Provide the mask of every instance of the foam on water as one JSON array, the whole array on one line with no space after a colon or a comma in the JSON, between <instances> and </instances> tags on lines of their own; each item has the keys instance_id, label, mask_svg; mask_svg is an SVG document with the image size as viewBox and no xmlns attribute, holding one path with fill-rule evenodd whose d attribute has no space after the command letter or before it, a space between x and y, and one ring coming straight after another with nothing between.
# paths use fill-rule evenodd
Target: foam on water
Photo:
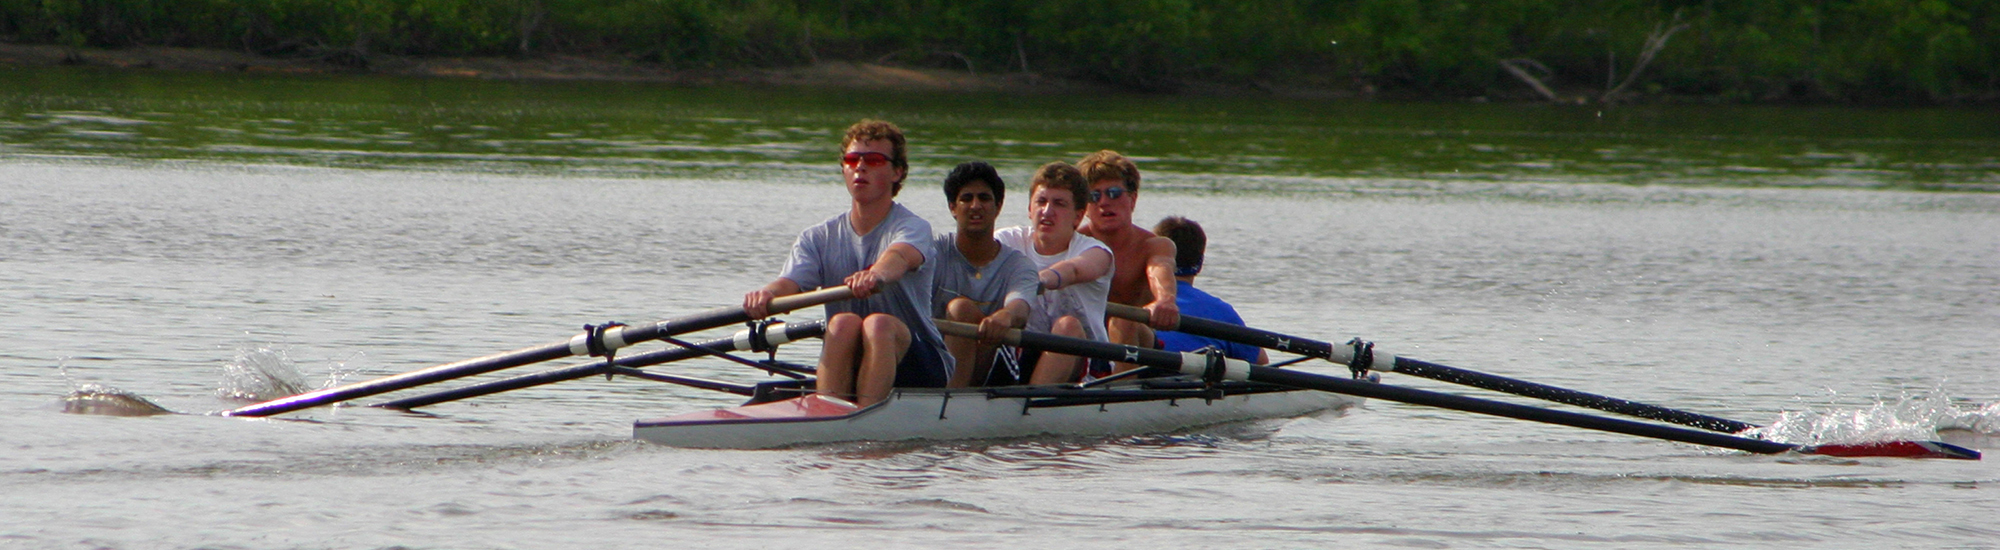
<instances>
[{"instance_id":1,"label":"foam on water","mask_svg":"<svg viewBox=\"0 0 2000 550\"><path fill-rule=\"evenodd\" d=\"M228 400L251 402L261 402L306 392L305 376L285 351L266 348L249 349L239 349L235 357L223 365L221 385L216 391L218 397Z\"/></svg>"},{"instance_id":2,"label":"foam on water","mask_svg":"<svg viewBox=\"0 0 2000 550\"><path fill-rule=\"evenodd\" d=\"M1953 403L1952 398L1940 388L1916 394L1905 394L1893 400L1878 400L1865 408L1831 407L1785 412L1766 426L1749 431L1747 435L1769 440L1804 445L1843 444L1940 439L1940 431L1961 430L1983 435L2000 435L2000 402L1969 409Z\"/></svg>"},{"instance_id":3,"label":"foam on water","mask_svg":"<svg viewBox=\"0 0 2000 550\"><path fill-rule=\"evenodd\" d=\"M329 361L326 374L317 385L308 382L307 372L290 355L287 350L264 347L238 349L235 356L221 367L222 373L220 385L215 391L216 396L224 400L240 402L261 402L338 386L361 369L354 364L364 355L358 351L345 360Z\"/></svg>"}]
</instances>

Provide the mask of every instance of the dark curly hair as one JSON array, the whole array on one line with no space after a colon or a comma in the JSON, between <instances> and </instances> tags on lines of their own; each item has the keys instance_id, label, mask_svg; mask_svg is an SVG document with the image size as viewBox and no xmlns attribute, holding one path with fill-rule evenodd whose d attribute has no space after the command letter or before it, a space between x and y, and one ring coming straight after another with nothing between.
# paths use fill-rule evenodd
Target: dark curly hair
<instances>
[{"instance_id":1,"label":"dark curly hair","mask_svg":"<svg viewBox=\"0 0 2000 550\"><path fill-rule=\"evenodd\" d=\"M955 201L959 192L966 184L976 181L985 182L992 192L996 204L1004 204L1005 183L994 167L987 163L979 161L969 161L958 165L948 174L944 181L944 192L948 206Z\"/></svg>"}]
</instances>

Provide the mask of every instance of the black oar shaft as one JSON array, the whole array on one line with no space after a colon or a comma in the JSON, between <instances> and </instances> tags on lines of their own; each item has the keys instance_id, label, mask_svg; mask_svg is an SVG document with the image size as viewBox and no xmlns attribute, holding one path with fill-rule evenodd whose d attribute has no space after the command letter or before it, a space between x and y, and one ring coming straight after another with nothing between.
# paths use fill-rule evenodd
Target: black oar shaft
<instances>
[{"instance_id":1,"label":"black oar shaft","mask_svg":"<svg viewBox=\"0 0 2000 550\"><path fill-rule=\"evenodd\" d=\"M1794 451L1798 446L1673 427L1539 408L1343 378L1248 364L1238 360L1228 359L1230 378L1478 413L1646 437L1768 454ZM1011 344L1058 353L1134 363L1189 374L1203 374L1206 368L1205 358L1192 354L1168 352L1010 329L1006 341ZM976 326L940 320L939 329L947 334L968 337L976 336Z\"/></svg>"},{"instance_id":2,"label":"black oar shaft","mask_svg":"<svg viewBox=\"0 0 2000 550\"><path fill-rule=\"evenodd\" d=\"M715 339L695 344L699 349L677 347L618 357L608 365L604 362L589 363L545 371L379 403L371 406L408 410L431 405L603 374L614 367L638 368L711 355L715 353L747 350L751 347L745 330L732 337ZM817 337L824 333L824 321L812 321L800 323L777 323L767 328L767 341L777 344Z\"/></svg>"},{"instance_id":3,"label":"black oar shaft","mask_svg":"<svg viewBox=\"0 0 2000 550\"><path fill-rule=\"evenodd\" d=\"M1478 372L1402 357L1395 357L1387 370L1394 372L1637 417L1691 426L1720 432L1735 433L1754 428L1753 424L1712 416ZM1354 354L1350 347L1213 320L1183 315L1176 330L1187 334L1209 337L1318 358L1342 364L1352 364ZM1112 303L1108 310L1119 317L1143 319L1144 309ZM1381 357L1377 356L1374 367L1382 364Z\"/></svg>"},{"instance_id":4,"label":"black oar shaft","mask_svg":"<svg viewBox=\"0 0 2000 550\"><path fill-rule=\"evenodd\" d=\"M1589 408L1727 433L1736 433L1758 427L1745 422L1557 387L1500 376L1476 372L1403 357L1395 357L1394 372Z\"/></svg>"},{"instance_id":5,"label":"black oar shaft","mask_svg":"<svg viewBox=\"0 0 2000 550\"><path fill-rule=\"evenodd\" d=\"M1300 371L1257 366L1252 366L1249 380L1299 388L1311 389L1448 409L1688 443L1733 449L1762 454L1773 454L1796 450L1795 445L1738 437L1722 434L1528 406L1315 374Z\"/></svg>"},{"instance_id":6,"label":"black oar shaft","mask_svg":"<svg viewBox=\"0 0 2000 550\"><path fill-rule=\"evenodd\" d=\"M589 334L581 334L567 340L469 360L445 364L406 373L293 396L251 405L222 413L227 416L266 416L335 403L423 385L572 356L589 354L585 348ZM612 349L635 343L749 321L749 317L740 306L719 308L698 314L641 325L617 327L603 331L602 344ZM852 297L852 291L842 286L773 299L769 307L770 313L775 314Z\"/></svg>"}]
</instances>

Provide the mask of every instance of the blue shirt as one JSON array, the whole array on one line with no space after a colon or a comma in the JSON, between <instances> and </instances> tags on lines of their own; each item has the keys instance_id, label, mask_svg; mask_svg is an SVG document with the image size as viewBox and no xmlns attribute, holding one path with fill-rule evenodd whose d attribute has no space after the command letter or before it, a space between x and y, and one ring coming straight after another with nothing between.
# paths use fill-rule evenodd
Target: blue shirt
<instances>
[{"instance_id":1,"label":"blue shirt","mask_svg":"<svg viewBox=\"0 0 2000 550\"><path fill-rule=\"evenodd\" d=\"M1177 280L1176 304L1181 315L1240 325L1244 324L1240 316L1232 306L1184 281ZM1257 361L1261 349L1254 346L1172 331L1159 331L1156 336L1163 344L1163 349L1169 351L1191 351L1210 346L1221 348L1228 357L1253 362Z\"/></svg>"}]
</instances>

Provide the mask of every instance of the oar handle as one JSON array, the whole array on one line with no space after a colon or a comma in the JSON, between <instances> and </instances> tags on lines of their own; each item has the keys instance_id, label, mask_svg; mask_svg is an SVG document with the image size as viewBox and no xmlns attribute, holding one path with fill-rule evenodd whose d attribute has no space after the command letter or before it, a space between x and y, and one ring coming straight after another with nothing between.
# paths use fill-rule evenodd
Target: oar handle
<instances>
[{"instance_id":1,"label":"oar handle","mask_svg":"<svg viewBox=\"0 0 2000 550\"><path fill-rule=\"evenodd\" d=\"M1252 346L1323 359L1345 365L1353 363L1353 353L1350 347L1257 329L1241 325L1192 316L1183 313L1179 316L1175 327L1167 329L1193 335L1220 339ZM1151 317L1143 308L1122 304L1107 304L1107 315L1143 322ZM1377 361L1385 365L1391 362Z\"/></svg>"},{"instance_id":2,"label":"oar handle","mask_svg":"<svg viewBox=\"0 0 2000 550\"><path fill-rule=\"evenodd\" d=\"M1113 302L1106 304L1106 314L1110 316L1143 323L1151 323L1151 314L1142 307ZM1180 330L1177 325L1165 330Z\"/></svg>"},{"instance_id":3,"label":"oar handle","mask_svg":"<svg viewBox=\"0 0 2000 550\"><path fill-rule=\"evenodd\" d=\"M938 318L933 320L941 335L972 339L980 338L977 325ZM1022 331L1018 329L1008 329L1003 336L1001 343L1012 346L1020 346Z\"/></svg>"},{"instance_id":4,"label":"oar handle","mask_svg":"<svg viewBox=\"0 0 2000 550\"><path fill-rule=\"evenodd\" d=\"M813 291L774 298L769 305L769 312L773 315L852 298L853 290L843 284L842 286L828 287Z\"/></svg>"},{"instance_id":5,"label":"oar handle","mask_svg":"<svg viewBox=\"0 0 2000 550\"><path fill-rule=\"evenodd\" d=\"M459 362L445 364L382 378L297 395L247 406L222 413L226 416L267 416L385 393L433 383L572 356L590 355L596 350L613 351L636 343L749 321L749 315L738 305L649 324L607 327L579 334L567 340ZM771 315L853 297L852 290L844 285L774 299L769 308Z\"/></svg>"}]
</instances>

